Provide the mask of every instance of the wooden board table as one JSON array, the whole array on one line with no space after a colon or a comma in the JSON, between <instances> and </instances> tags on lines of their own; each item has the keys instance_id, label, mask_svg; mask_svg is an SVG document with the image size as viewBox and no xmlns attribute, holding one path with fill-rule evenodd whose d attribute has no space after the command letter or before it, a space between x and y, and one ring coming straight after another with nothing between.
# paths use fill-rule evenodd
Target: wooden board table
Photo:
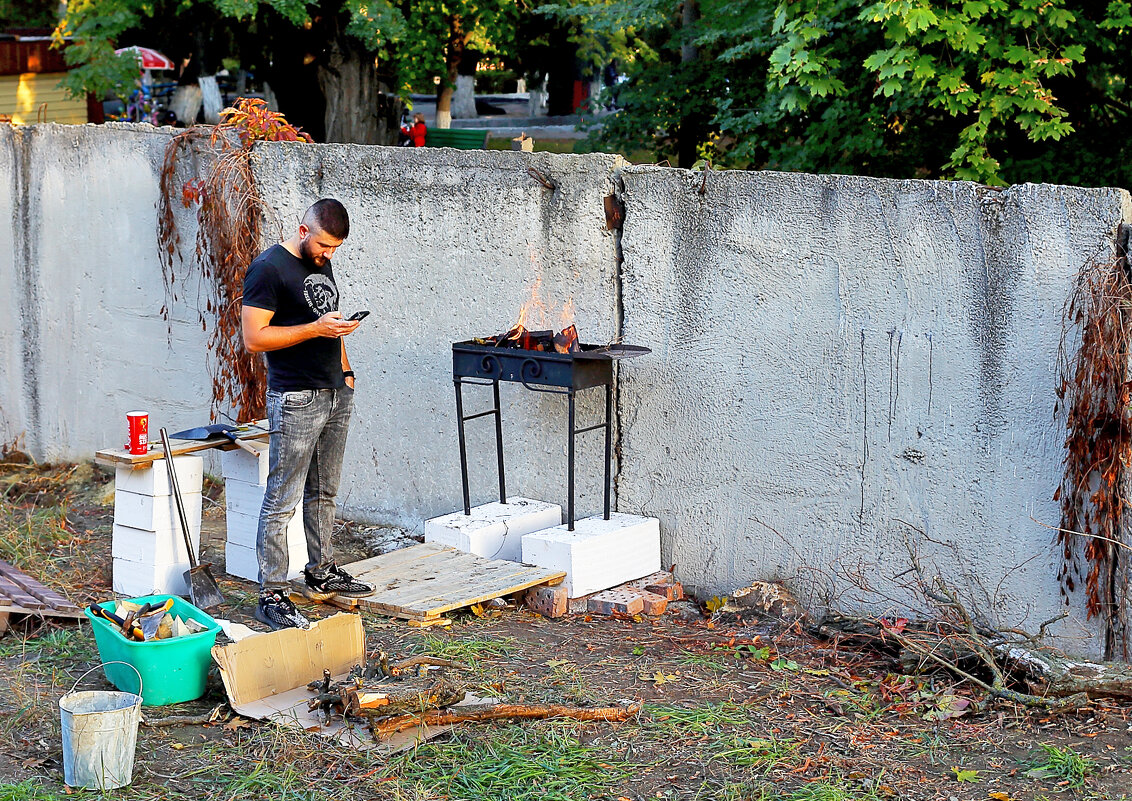
<instances>
[{"instance_id":1,"label":"wooden board table","mask_svg":"<svg viewBox=\"0 0 1132 801\"><path fill-rule=\"evenodd\" d=\"M150 442L148 453L141 455L135 455L122 448L113 448L98 450L95 455L95 462L111 467L126 466L136 469L148 468L156 461L165 458L161 441ZM186 440L170 438L170 446L174 457L210 449L231 450L238 447L223 435L206 440ZM240 436L240 440L269 441L269 431L257 424L250 433Z\"/></svg>"},{"instance_id":2,"label":"wooden board table","mask_svg":"<svg viewBox=\"0 0 1132 801\"><path fill-rule=\"evenodd\" d=\"M357 606L390 616L425 622L438 619L443 613L512 594L535 586L560 584L565 578L565 572L502 560L492 560L433 543L424 543L342 566L349 574L376 587L373 594L355 599Z\"/></svg>"}]
</instances>

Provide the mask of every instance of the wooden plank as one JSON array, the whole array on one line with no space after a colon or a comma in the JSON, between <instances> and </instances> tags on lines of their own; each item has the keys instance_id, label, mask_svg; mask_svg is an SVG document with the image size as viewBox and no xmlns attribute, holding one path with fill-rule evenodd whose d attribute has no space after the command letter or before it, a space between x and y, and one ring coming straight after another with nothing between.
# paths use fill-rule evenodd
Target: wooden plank
<instances>
[{"instance_id":1,"label":"wooden plank","mask_svg":"<svg viewBox=\"0 0 1132 801\"><path fill-rule=\"evenodd\" d=\"M547 576L543 574L527 574L521 577L511 577L511 580L480 584L470 587L458 592L450 591L435 592L434 596L401 601L408 607L429 617L521 591L546 583Z\"/></svg>"},{"instance_id":2,"label":"wooden plank","mask_svg":"<svg viewBox=\"0 0 1132 801\"><path fill-rule=\"evenodd\" d=\"M347 571L361 580L373 583L377 588L373 594L355 600L360 607L384 614L423 622L435 619L443 613L495 598L506 596L542 584L561 583L566 573L500 560L491 560L432 543L425 543L344 566Z\"/></svg>"},{"instance_id":3,"label":"wooden plank","mask_svg":"<svg viewBox=\"0 0 1132 801\"><path fill-rule=\"evenodd\" d=\"M49 605L35 598L26 592L20 587L5 576L0 576L0 595L7 598L15 604L26 608L35 609L49 608Z\"/></svg>"},{"instance_id":4,"label":"wooden plank","mask_svg":"<svg viewBox=\"0 0 1132 801\"><path fill-rule=\"evenodd\" d=\"M149 451L143 455L135 455L122 448L103 449L96 452L94 461L109 466L127 465L137 468L149 467L156 461L165 458L161 442L151 442ZM210 449L231 450L239 447L225 438L200 441L175 439L170 438L170 446L174 457ZM255 440L266 442L270 439L266 431L238 437L242 440Z\"/></svg>"},{"instance_id":5,"label":"wooden plank","mask_svg":"<svg viewBox=\"0 0 1132 801\"><path fill-rule=\"evenodd\" d=\"M59 611L68 610L76 610L79 608L65 597L41 583L32 577L0 559L0 574L19 586L32 596Z\"/></svg>"}]
</instances>

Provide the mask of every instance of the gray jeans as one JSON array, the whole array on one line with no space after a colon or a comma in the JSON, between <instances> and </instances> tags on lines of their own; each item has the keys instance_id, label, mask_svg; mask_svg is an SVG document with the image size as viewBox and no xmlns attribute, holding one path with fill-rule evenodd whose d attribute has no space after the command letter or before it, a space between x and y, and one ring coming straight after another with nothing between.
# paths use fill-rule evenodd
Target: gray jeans
<instances>
[{"instance_id":1,"label":"gray jeans","mask_svg":"<svg viewBox=\"0 0 1132 801\"><path fill-rule=\"evenodd\" d=\"M258 526L257 549L261 588L286 591L289 560L286 531L298 503L302 500L309 569L323 568L333 562L331 536L334 523L336 499L353 400L353 388L301 390L281 393L269 390L266 395L269 426L279 432L271 435L269 474Z\"/></svg>"}]
</instances>

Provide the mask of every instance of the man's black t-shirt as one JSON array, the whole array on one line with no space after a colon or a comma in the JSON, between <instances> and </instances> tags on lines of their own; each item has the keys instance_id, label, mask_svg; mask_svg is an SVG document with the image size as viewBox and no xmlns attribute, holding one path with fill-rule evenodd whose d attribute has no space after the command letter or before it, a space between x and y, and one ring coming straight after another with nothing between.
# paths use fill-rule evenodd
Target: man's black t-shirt
<instances>
[{"instance_id":1,"label":"man's black t-shirt","mask_svg":"<svg viewBox=\"0 0 1132 801\"><path fill-rule=\"evenodd\" d=\"M273 311L271 326L290 326L311 323L326 313L338 310L338 294L330 263L320 268L296 258L282 244L277 244L258 256L249 267L244 280L243 305ZM340 339L327 337L316 337L286 348L266 352L269 389L281 392L309 389L338 388L344 386Z\"/></svg>"}]
</instances>

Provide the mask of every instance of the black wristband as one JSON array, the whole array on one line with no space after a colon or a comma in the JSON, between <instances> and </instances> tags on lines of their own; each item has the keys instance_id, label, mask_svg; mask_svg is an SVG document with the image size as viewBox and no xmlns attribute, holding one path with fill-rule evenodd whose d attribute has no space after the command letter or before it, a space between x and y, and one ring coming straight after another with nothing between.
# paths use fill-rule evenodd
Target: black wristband
<instances>
[{"instance_id":1,"label":"black wristband","mask_svg":"<svg viewBox=\"0 0 1132 801\"><path fill-rule=\"evenodd\" d=\"M346 378L353 378L356 376L355 375L354 371L350 370L346 370L344 371L343 372L343 377Z\"/></svg>"}]
</instances>

